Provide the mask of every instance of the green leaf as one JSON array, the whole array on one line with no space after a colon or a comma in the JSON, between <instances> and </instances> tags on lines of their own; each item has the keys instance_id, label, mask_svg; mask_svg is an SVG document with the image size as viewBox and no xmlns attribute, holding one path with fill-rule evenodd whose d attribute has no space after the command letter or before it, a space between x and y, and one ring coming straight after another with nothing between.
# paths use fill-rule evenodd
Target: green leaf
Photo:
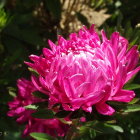
<instances>
[{"instance_id":1,"label":"green leaf","mask_svg":"<svg viewBox=\"0 0 140 140\"><path fill-rule=\"evenodd\" d=\"M92 139L96 137L96 131L93 129L91 129L89 130L90 134L90 138L92 138Z\"/></svg>"},{"instance_id":2,"label":"green leaf","mask_svg":"<svg viewBox=\"0 0 140 140\"><path fill-rule=\"evenodd\" d=\"M48 99L48 95L45 94L38 91L34 91L36 92L31 93L36 97L44 99Z\"/></svg>"},{"instance_id":3,"label":"green leaf","mask_svg":"<svg viewBox=\"0 0 140 140\"><path fill-rule=\"evenodd\" d=\"M54 114L53 111L46 109L39 109L38 111L32 114L33 117L43 119L49 119L54 118Z\"/></svg>"},{"instance_id":4,"label":"green leaf","mask_svg":"<svg viewBox=\"0 0 140 140\"><path fill-rule=\"evenodd\" d=\"M99 0L96 5L96 8L100 7L103 3L105 1L103 0Z\"/></svg>"},{"instance_id":5,"label":"green leaf","mask_svg":"<svg viewBox=\"0 0 140 140\"><path fill-rule=\"evenodd\" d=\"M72 121L66 121L66 120L62 118L58 118L58 121L59 119L62 123L70 125L72 124Z\"/></svg>"},{"instance_id":6,"label":"green leaf","mask_svg":"<svg viewBox=\"0 0 140 140\"><path fill-rule=\"evenodd\" d=\"M35 139L38 140L55 140L53 138L45 133L38 133L32 132L34 133L30 133L30 136Z\"/></svg>"},{"instance_id":7,"label":"green leaf","mask_svg":"<svg viewBox=\"0 0 140 140\"><path fill-rule=\"evenodd\" d=\"M140 105L129 105L125 108L127 109L124 109L124 111L125 113L134 112L140 111Z\"/></svg>"},{"instance_id":8,"label":"green leaf","mask_svg":"<svg viewBox=\"0 0 140 140\"><path fill-rule=\"evenodd\" d=\"M40 109L48 107L48 102L46 101L42 102L41 100L41 102L33 103L32 105L38 106L38 108L42 108Z\"/></svg>"},{"instance_id":9,"label":"green leaf","mask_svg":"<svg viewBox=\"0 0 140 140\"><path fill-rule=\"evenodd\" d=\"M0 9L3 8L6 2L6 0L1 0L0 3Z\"/></svg>"},{"instance_id":10,"label":"green leaf","mask_svg":"<svg viewBox=\"0 0 140 140\"><path fill-rule=\"evenodd\" d=\"M139 98L135 98L130 102L127 104L133 104L137 103L140 99Z\"/></svg>"},{"instance_id":11,"label":"green leaf","mask_svg":"<svg viewBox=\"0 0 140 140\"><path fill-rule=\"evenodd\" d=\"M28 67L28 70L34 75L38 77L39 75L39 73L35 70L32 68Z\"/></svg>"},{"instance_id":12,"label":"green leaf","mask_svg":"<svg viewBox=\"0 0 140 140\"><path fill-rule=\"evenodd\" d=\"M94 122L96 123L91 125L89 124L85 127L93 128L96 132L100 133L109 134L113 134L117 132L118 132L122 133L123 131L123 130L119 125L109 124L101 122Z\"/></svg>"},{"instance_id":13,"label":"green leaf","mask_svg":"<svg viewBox=\"0 0 140 140\"><path fill-rule=\"evenodd\" d=\"M79 128L79 136L78 137L74 137L74 140L80 139L81 140L90 140L95 138L96 136L96 131L92 128L87 127L83 126Z\"/></svg>"},{"instance_id":14,"label":"green leaf","mask_svg":"<svg viewBox=\"0 0 140 140\"><path fill-rule=\"evenodd\" d=\"M28 109L34 109L34 110L38 109L38 106L34 105L30 104L32 105L28 105L23 108Z\"/></svg>"},{"instance_id":15,"label":"green leaf","mask_svg":"<svg viewBox=\"0 0 140 140\"><path fill-rule=\"evenodd\" d=\"M54 115L59 118L63 118L67 116L72 112L69 111L60 111Z\"/></svg>"},{"instance_id":16,"label":"green leaf","mask_svg":"<svg viewBox=\"0 0 140 140\"><path fill-rule=\"evenodd\" d=\"M124 86L124 89L130 90L135 89L139 89L140 88L140 84L128 84Z\"/></svg>"},{"instance_id":17,"label":"green leaf","mask_svg":"<svg viewBox=\"0 0 140 140\"><path fill-rule=\"evenodd\" d=\"M105 126L112 128L112 129L121 133L123 133L123 129L119 126L117 125L113 125L105 124Z\"/></svg>"},{"instance_id":18,"label":"green leaf","mask_svg":"<svg viewBox=\"0 0 140 140\"><path fill-rule=\"evenodd\" d=\"M134 37L136 38L132 40L134 41L131 41L130 45L132 46L136 44L136 43L139 39L138 35L137 37Z\"/></svg>"},{"instance_id":19,"label":"green leaf","mask_svg":"<svg viewBox=\"0 0 140 140\"><path fill-rule=\"evenodd\" d=\"M8 20L8 16L4 9L2 8L0 8L0 30L6 26ZM1 6L1 5L0 4L0 6Z\"/></svg>"},{"instance_id":20,"label":"green leaf","mask_svg":"<svg viewBox=\"0 0 140 140\"><path fill-rule=\"evenodd\" d=\"M123 108L126 108L127 104L128 103L119 102L111 101L106 102L117 110L119 110Z\"/></svg>"},{"instance_id":21,"label":"green leaf","mask_svg":"<svg viewBox=\"0 0 140 140\"><path fill-rule=\"evenodd\" d=\"M16 89L12 87L8 87L9 94L13 97L16 97Z\"/></svg>"}]
</instances>

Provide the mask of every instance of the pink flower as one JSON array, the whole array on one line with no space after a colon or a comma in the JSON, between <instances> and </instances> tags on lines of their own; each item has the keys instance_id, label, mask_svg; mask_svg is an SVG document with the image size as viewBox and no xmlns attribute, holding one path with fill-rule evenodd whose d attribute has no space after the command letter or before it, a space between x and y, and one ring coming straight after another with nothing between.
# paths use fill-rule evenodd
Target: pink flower
<instances>
[{"instance_id":1,"label":"pink flower","mask_svg":"<svg viewBox=\"0 0 140 140\"><path fill-rule=\"evenodd\" d=\"M36 89L34 85L33 85L31 81L25 80L27 79L21 78L23 79L19 79L17 83L18 89L18 94L14 99L14 100L9 102L8 104L10 109L10 111L8 111L7 115L11 117L17 117L17 120L15 120L19 123L23 123L27 121L28 121L31 116L32 113L36 111L32 110L28 110L24 108L24 107L33 103L35 103L41 100L37 98L35 98L32 94L32 92L36 91Z\"/></svg>"},{"instance_id":2,"label":"pink flower","mask_svg":"<svg viewBox=\"0 0 140 140\"><path fill-rule=\"evenodd\" d=\"M120 36L118 32L114 32L111 36L110 41L106 36L104 31L101 31L102 41L100 39L98 35L94 30L93 25L89 30L85 27L79 31L78 35L75 33L70 34L70 39L66 40L60 36L58 41L58 45L53 44L50 40L49 43L51 50L46 48L43 49L43 56L30 55L30 59L34 62L32 63L26 62L29 66L36 70L39 74L39 77L32 76L32 81L35 87L40 91L48 95L49 95L49 103L50 107L57 103L62 104L64 110L70 111L74 111L81 108L87 112L92 112L92 106L95 106L96 110L101 114L106 115L112 115L115 111L112 107L107 104L106 101L110 101L129 102L133 99L135 95L134 91L128 90L124 90L123 87L140 69L140 67L136 67L138 63L139 57L137 46L134 46L130 49L128 49L128 42L124 37Z\"/></svg>"},{"instance_id":3,"label":"pink flower","mask_svg":"<svg viewBox=\"0 0 140 140\"><path fill-rule=\"evenodd\" d=\"M33 93L31 92L37 91L37 90L33 84L32 83L32 82L22 78L23 79L19 79L17 83L18 89L18 94L14 99L14 100L8 103L10 110L7 114L8 116L13 117L17 117L17 120L15 120L19 123L27 123L26 127L23 133L23 136L27 136L28 135L32 132L42 132L50 134L52 136L64 136L68 129L68 125L66 125L61 122L57 119L40 119L34 118L30 115L36 111L34 110L28 110L24 108L26 106L34 103L46 101L46 99L41 99L37 98L31 94Z\"/></svg>"},{"instance_id":4,"label":"pink flower","mask_svg":"<svg viewBox=\"0 0 140 140\"><path fill-rule=\"evenodd\" d=\"M26 136L33 132L37 132L46 133L50 135L55 137L59 136L63 137L66 133L68 129L68 125L64 124L60 121L57 119L34 119L36 118L29 120L28 124L27 124L25 129L23 133L23 136Z\"/></svg>"}]
</instances>

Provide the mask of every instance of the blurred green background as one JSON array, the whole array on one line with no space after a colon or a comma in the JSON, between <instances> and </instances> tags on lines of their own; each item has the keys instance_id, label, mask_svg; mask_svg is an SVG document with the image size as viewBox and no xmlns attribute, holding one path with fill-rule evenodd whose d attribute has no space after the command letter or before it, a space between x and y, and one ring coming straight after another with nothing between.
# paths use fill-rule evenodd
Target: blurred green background
<instances>
[{"instance_id":1,"label":"blurred green background","mask_svg":"<svg viewBox=\"0 0 140 140\"><path fill-rule=\"evenodd\" d=\"M57 42L57 35L62 35L66 38L68 38L68 34L72 32L76 32L85 24L88 28L91 24L95 24L97 32L103 28L107 32L108 38L112 32L117 30L118 31L129 40L131 46L135 44L140 45L140 0L0 0L0 140L23 140L20 136L23 129L23 127L16 124L15 119L7 117L6 112L7 114L8 109L7 102L11 100L15 96L16 90L16 79L23 77L29 77L29 73L27 67L24 63L24 61L28 61L28 56L31 54L35 54L40 55L43 47L49 47L46 40L50 39L55 42ZM120 117L116 116L115 124L120 127L114 128L101 124L97 126L97 130L103 131L96 134L96 130L89 129L85 131L79 139L88 140L93 139L97 140L101 139L106 140L140 140L140 112L133 113L133 112ZM140 73L134 79L131 84L128 85L127 88L134 89L137 94L137 97L140 97L139 93L140 81Z\"/></svg>"}]
</instances>

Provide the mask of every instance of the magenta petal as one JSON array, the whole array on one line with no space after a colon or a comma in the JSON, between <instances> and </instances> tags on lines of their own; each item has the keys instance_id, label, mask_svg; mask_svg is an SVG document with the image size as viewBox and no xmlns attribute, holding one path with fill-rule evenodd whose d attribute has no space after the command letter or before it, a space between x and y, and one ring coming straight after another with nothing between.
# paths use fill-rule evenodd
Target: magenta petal
<instances>
[{"instance_id":1,"label":"magenta petal","mask_svg":"<svg viewBox=\"0 0 140 140\"><path fill-rule=\"evenodd\" d=\"M78 38L76 33L71 33L69 37L70 37L71 40L76 41L77 39Z\"/></svg>"},{"instance_id":2,"label":"magenta petal","mask_svg":"<svg viewBox=\"0 0 140 140\"><path fill-rule=\"evenodd\" d=\"M45 48L43 48L43 53L46 58L53 56L53 52L49 49Z\"/></svg>"},{"instance_id":3,"label":"magenta petal","mask_svg":"<svg viewBox=\"0 0 140 140\"><path fill-rule=\"evenodd\" d=\"M87 94L91 92L90 87L91 87L91 83L89 82L85 82L83 83L78 87L76 88L76 92L79 98L81 95L89 95Z\"/></svg>"},{"instance_id":4,"label":"magenta petal","mask_svg":"<svg viewBox=\"0 0 140 140\"><path fill-rule=\"evenodd\" d=\"M101 30L101 33L103 41L104 42L108 40L106 34L104 30Z\"/></svg>"},{"instance_id":5,"label":"magenta petal","mask_svg":"<svg viewBox=\"0 0 140 140\"><path fill-rule=\"evenodd\" d=\"M72 84L68 78L64 78L63 80L64 86L65 91L68 98L69 97L71 99L75 97L75 89Z\"/></svg>"},{"instance_id":6,"label":"magenta petal","mask_svg":"<svg viewBox=\"0 0 140 140\"><path fill-rule=\"evenodd\" d=\"M11 117L15 116L15 111L13 110L11 110L7 112L7 114L10 118Z\"/></svg>"},{"instance_id":7,"label":"magenta petal","mask_svg":"<svg viewBox=\"0 0 140 140\"><path fill-rule=\"evenodd\" d=\"M114 109L105 103L99 104L101 103L97 104L95 105L97 106L95 106L97 110L100 114L107 115L111 115L116 111Z\"/></svg>"},{"instance_id":8,"label":"magenta petal","mask_svg":"<svg viewBox=\"0 0 140 140\"><path fill-rule=\"evenodd\" d=\"M90 107L82 106L82 109L87 112L91 112L90 113L92 112L92 107Z\"/></svg>"},{"instance_id":9,"label":"magenta petal","mask_svg":"<svg viewBox=\"0 0 140 140\"><path fill-rule=\"evenodd\" d=\"M138 64L139 58L139 53L137 49L137 46L133 46L128 52L126 55L126 59L127 61L126 65L127 69L128 72L133 70L136 66Z\"/></svg>"},{"instance_id":10,"label":"magenta petal","mask_svg":"<svg viewBox=\"0 0 140 140\"><path fill-rule=\"evenodd\" d=\"M39 82L37 78L38 77L36 77L32 75L31 79L35 87L40 91L41 89L40 85L39 87Z\"/></svg>"},{"instance_id":11,"label":"magenta petal","mask_svg":"<svg viewBox=\"0 0 140 140\"><path fill-rule=\"evenodd\" d=\"M120 63L120 64L118 68L118 72L116 76L116 80L117 78L115 85L114 91L112 92L112 96L114 96L123 86L126 79L126 73L127 75L126 71L126 67Z\"/></svg>"},{"instance_id":12,"label":"magenta petal","mask_svg":"<svg viewBox=\"0 0 140 140\"><path fill-rule=\"evenodd\" d=\"M125 82L126 83L138 72L140 71L140 66L138 67L134 70L127 73L127 76Z\"/></svg>"},{"instance_id":13,"label":"magenta petal","mask_svg":"<svg viewBox=\"0 0 140 140\"><path fill-rule=\"evenodd\" d=\"M70 106L66 104L62 104L62 105L64 109L64 110L69 111L73 111L77 109L79 109L79 107L77 108L73 108L75 109L70 108Z\"/></svg>"},{"instance_id":14,"label":"magenta petal","mask_svg":"<svg viewBox=\"0 0 140 140\"><path fill-rule=\"evenodd\" d=\"M39 60L40 57L35 55L31 55L29 56L30 60L31 60L35 62Z\"/></svg>"},{"instance_id":15,"label":"magenta petal","mask_svg":"<svg viewBox=\"0 0 140 140\"><path fill-rule=\"evenodd\" d=\"M50 40L48 40L48 42L53 52L56 52L56 45Z\"/></svg>"},{"instance_id":16,"label":"magenta petal","mask_svg":"<svg viewBox=\"0 0 140 140\"><path fill-rule=\"evenodd\" d=\"M113 98L112 96L112 101L116 101L125 102L130 102L135 96L135 95L134 91L126 90L120 90Z\"/></svg>"},{"instance_id":17,"label":"magenta petal","mask_svg":"<svg viewBox=\"0 0 140 140\"><path fill-rule=\"evenodd\" d=\"M118 52L119 38L119 33L118 32L114 32L111 36L111 37L110 41L115 54L116 56Z\"/></svg>"},{"instance_id":18,"label":"magenta petal","mask_svg":"<svg viewBox=\"0 0 140 140\"><path fill-rule=\"evenodd\" d=\"M24 63L30 67L35 69L35 65L29 62L24 61Z\"/></svg>"},{"instance_id":19,"label":"magenta petal","mask_svg":"<svg viewBox=\"0 0 140 140\"><path fill-rule=\"evenodd\" d=\"M25 111L25 108L21 107L18 107L15 111L16 114L19 114Z\"/></svg>"},{"instance_id":20,"label":"magenta petal","mask_svg":"<svg viewBox=\"0 0 140 140\"><path fill-rule=\"evenodd\" d=\"M31 79L33 84L36 87L37 90L39 90L40 92L43 92L43 93L48 94L48 91L47 90L44 90L44 88L41 86L41 83L39 82L39 79L33 75L31 76ZM41 82L42 82L42 81ZM42 84L43 84L43 83Z\"/></svg>"},{"instance_id":21,"label":"magenta petal","mask_svg":"<svg viewBox=\"0 0 140 140\"><path fill-rule=\"evenodd\" d=\"M81 105L85 104L85 102L84 98L76 98L78 99L73 99L71 102L73 108L77 108L81 107Z\"/></svg>"}]
</instances>

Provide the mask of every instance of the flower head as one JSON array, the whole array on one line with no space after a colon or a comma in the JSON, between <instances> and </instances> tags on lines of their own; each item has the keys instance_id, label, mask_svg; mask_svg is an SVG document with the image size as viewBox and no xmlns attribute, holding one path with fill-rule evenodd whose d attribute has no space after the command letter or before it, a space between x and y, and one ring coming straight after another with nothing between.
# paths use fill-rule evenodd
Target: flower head
<instances>
[{"instance_id":1,"label":"flower head","mask_svg":"<svg viewBox=\"0 0 140 140\"><path fill-rule=\"evenodd\" d=\"M39 56L31 55L30 58L34 63L25 62L39 73L39 77L32 76L32 81L35 87L40 91L49 96L49 103L50 107L57 103L62 104L64 110L74 111L80 108L87 112L92 112L92 106L95 106L96 110L101 114L108 115L112 115L115 110L105 102L109 101L130 102L134 98L135 94L134 91L128 90L124 90L123 87L127 81L131 79L133 75L137 73L140 69L140 67L136 67L139 59L138 54L137 46L132 46L132 48L128 50L128 41L124 37L120 36L118 32L114 32L108 40L103 29L101 32L102 38L102 42L98 35L95 31L93 25L89 30L85 26L80 30L78 34L74 33L70 34L70 39L66 40L60 36L58 41L58 45L56 45L50 41L49 42L51 49L43 48L43 56Z\"/></svg>"},{"instance_id":2,"label":"flower head","mask_svg":"<svg viewBox=\"0 0 140 140\"><path fill-rule=\"evenodd\" d=\"M27 136L32 132L43 132L55 137L56 136L64 136L68 129L68 125L64 124L60 121L57 119L41 119L35 118L31 116L36 110L26 109L25 106L35 103L40 102L46 101L45 99L41 99L34 96L33 95L32 93L38 90L34 86L31 81L25 80L27 79L21 78L23 79L19 79L17 83L18 89L18 95L15 97L13 101L11 101L8 103L10 110L7 114L8 116L13 117L17 117L17 120L15 120L19 123L27 123L26 127L23 133L23 136Z\"/></svg>"},{"instance_id":3,"label":"flower head","mask_svg":"<svg viewBox=\"0 0 140 140\"><path fill-rule=\"evenodd\" d=\"M27 121L28 121L31 116L31 114L35 111L33 110L28 110L24 108L24 107L33 103L39 102L41 100L37 98L35 98L32 94L32 92L36 91L36 89L34 85L33 85L31 81L25 80L27 79L21 78L23 79L19 79L17 83L18 89L18 95L13 99L15 100L11 101L8 103L10 110L8 113L8 116L13 117L17 117L17 122L19 123L23 123Z\"/></svg>"}]
</instances>

